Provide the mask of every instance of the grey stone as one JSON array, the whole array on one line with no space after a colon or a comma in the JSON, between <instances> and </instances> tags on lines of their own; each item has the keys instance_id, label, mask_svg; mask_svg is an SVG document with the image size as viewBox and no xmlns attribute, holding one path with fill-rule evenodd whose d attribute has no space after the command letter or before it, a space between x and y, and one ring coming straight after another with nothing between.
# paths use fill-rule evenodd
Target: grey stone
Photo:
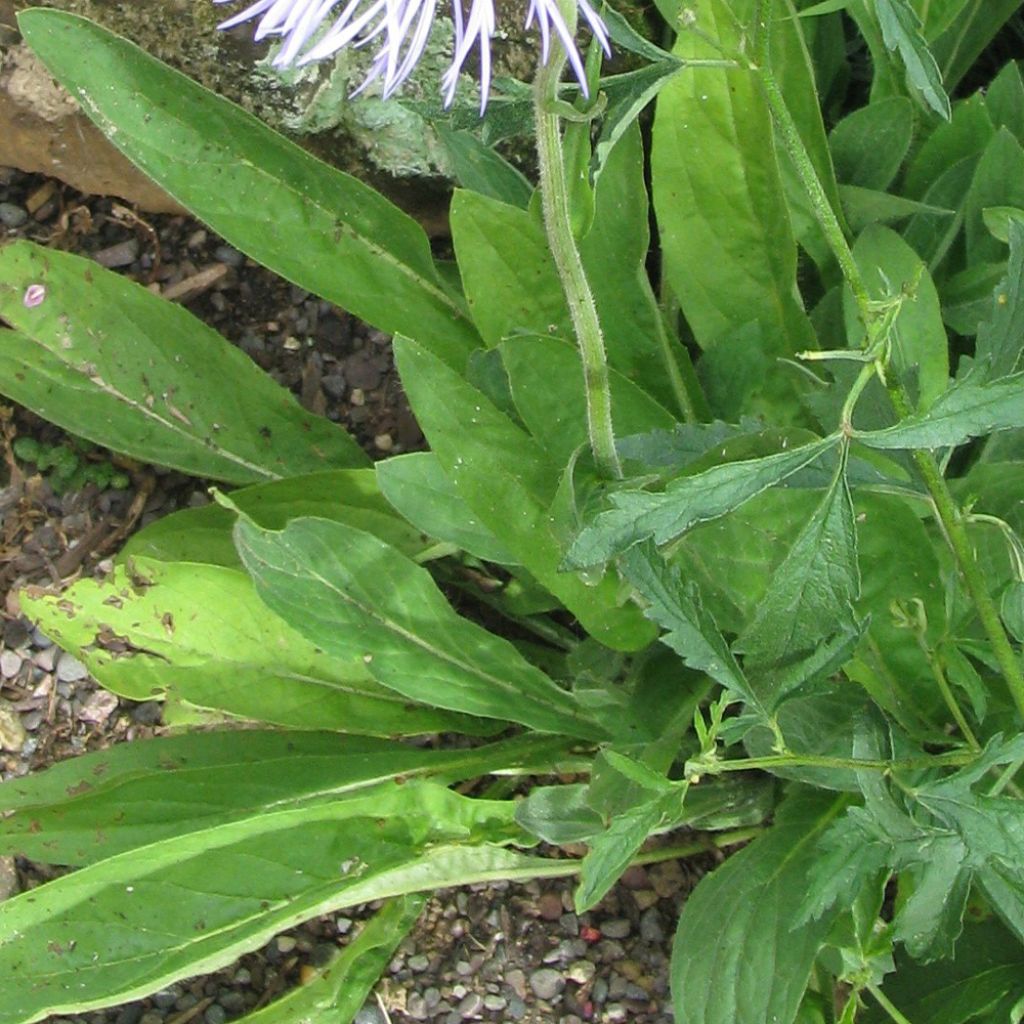
<instances>
[{"instance_id":1,"label":"grey stone","mask_svg":"<svg viewBox=\"0 0 1024 1024\"><path fill-rule=\"evenodd\" d=\"M513 1020L520 1020L525 1016L527 1008L525 1002L517 996L514 996L509 1000L506 1012L508 1017Z\"/></svg>"},{"instance_id":2,"label":"grey stone","mask_svg":"<svg viewBox=\"0 0 1024 1024\"><path fill-rule=\"evenodd\" d=\"M220 262L232 267L240 267L244 261L244 255L232 247L225 244L221 244L214 249L214 257Z\"/></svg>"},{"instance_id":3,"label":"grey stone","mask_svg":"<svg viewBox=\"0 0 1024 1024\"><path fill-rule=\"evenodd\" d=\"M162 716L162 703L157 701L146 701L132 709L130 716L136 724L151 726L159 723Z\"/></svg>"},{"instance_id":4,"label":"grey stone","mask_svg":"<svg viewBox=\"0 0 1024 1024\"><path fill-rule=\"evenodd\" d=\"M245 1008L245 998L242 992L235 990L228 990L218 996L218 1003L227 1012L233 1014L242 1012Z\"/></svg>"},{"instance_id":5,"label":"grey stone","mask_svg":"<svg viewBox=\"0 0 1024 1024\"><path fill-rule=\"evenodd\" d=\"M430 962L429 957L424 954L417 954L410 957L407 962L408 967L413 971L418 973L427 970Z\"/></svg>"},{"instance_id":6,"label":"grey stone","mask_svg":"<svg viewBox=\"0 0 1024 1024\"><path fill-rule=\"evenodd\" d=\"M227 1017L227 1013L224 1007L218 1003L214 1003L206 1008L203 1017L205 1024L225 1024Z\"/></svg>"},{"instance_id":7,"label":"grey stone","mask_svg":"<svg viewBox=\"0 0 1024 1024\"><path fill-rule=\"evenodd\" d=\"M550 968L542 968L532 972L529 977L530 988L539 999L551 1000L561 993L565 985L565 979L560 972Z\"/></svg>"},{"instance_id":8,"label":"grey stone","mask_svg":"<svg viewBox=\"0 0 1024 1024\"><path fill-rule=\"evenodd\" d=\"M0 203L0 224L9 228L17 228L22 226L28 219L28 214L25 209L15 204L6 202Z\"/></svg>"},{"instance_id":9,"label":"grey stone","mask_svg":"<svg viewBox=\"0 0 1024 1024\"><path fill-rule=\"evenodd\" d=\"M484 1003L483 997L478 992L469 992L459 1003L456 1009L463 1019L467 1019L475 1017L479 1015Z\"/></svg>"},{"instance_id":10,"label":"grey stone","mask_svg":"<svg viewBox=\"0 0 1024 1024\"><path fill-rule=\"evenodd\" d=\"M144 1008L141 1003L138 1002L125 1005L117 1014L115 1020L115 1024L137 1024L142 1016Z\"/></svg>"},{"instance_id":11,"label":"grey stone","mask_svg":"<svg viewBox=\"0 0 1024 1024\"><path fill-rule=\"evenodd\" d=\"M56 670L57 677L61 682L70 683L78 681L87 677L88 671L84 664L68 652L62 652L57 661Z\"/></svg>"},{"instance_id":12,"label":"grey stone","mask_svg":"<svg viewBox=\"0 0 1024 1024\"><path fill-rule=\"evenodd\" d=\"M643 941L656 945L662 943L665 937L664 929L661 922L660 915L655 907L651 907L642 914L640 921L640 934Z\"/></svg>"},{"instance_id":13,"label":"grey stone","mask_svg":"<svg viewBox=\"0 0 1024 1024\"><path fill-rule=\"evenodd\" d=\"M0 674L5 678L11 679L16 676L21 668L23 661L22 657L14 651L5 649L0 654Z\"/></svg>"},{"instance_id":14,"label":"grey stone","mask_svg":"<svg viewBox=\"0 0 1024 1024\"><path fill-rule=\"evenodd\" d=\"M483 1004L486 1009L495 1012L503 1010L509 1005L508 1000L501 996L496 994L487 994L483 1000Z\"/></svg>"},{"instance_id":15,"label":"grey stone","mask_svg":"<svg viewBox=\"0 0 1024 1024\"><path fill-rule=\"evenodd\" d=\"M407 997L405 1010L406 1014L416 1020L424 1020L428 1015L428 1009L424 997L419 993L414 992Z\"/></svg>"},{"instance_id":16,"label":"grey stone","mask_svg":"<svg viewBox=\"0 0 1024 1024\"><path fill-rule=\"evenodd\" d=\"M599 928L604 936L611 939L622 939L628 937L631 931L631 925L628 919L621 918L604 921Z\"/></svg>"},{"instance_id":17,"label":"grey stone","mask_svg":"<svg viewBox=\"0 0 1024 1024\"><path fill-rule=\"evenodd\" d=\"M366 1004L358 1011L354 1019L353 1024L387 1024L386 1019L375 1001Z\"/></svg>"},{"instance_id":18,"label":"grey stone","mask_svg":"<svg viewBox=\"0 0 1024 1024\"><path fill-rule=\"evenodd\" d=\"M161 1009L169 1009L174 1006L181 994L178 990L171 988L158 991L153 997L153 1001L156 1006Z\"/></svg>"}]
</instances>

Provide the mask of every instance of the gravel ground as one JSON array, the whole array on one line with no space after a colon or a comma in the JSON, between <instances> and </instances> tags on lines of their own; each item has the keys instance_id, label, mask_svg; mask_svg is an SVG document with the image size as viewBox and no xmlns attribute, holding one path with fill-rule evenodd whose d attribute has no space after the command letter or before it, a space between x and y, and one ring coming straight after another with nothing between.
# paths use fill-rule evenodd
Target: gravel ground
<instances>
[{"instance_id":1,"label":"gravel ground","mask_svg":"<svg viewBox=\"0 0 1024 1024\"><path fill-rule=\"evenodd\" d=\"M432 899L357 1020L359 1024L418 1021L521 1021L527 1024L579 1024L585 1022L664 1024L672 1019L667 993L667 967L675 919L686 894L721 853L632 869L596 909L579 917L572 912L571 882L499 884L442 892ZM312 409L344 423L374 457L423 446L394 372L388 338L254 265L196 223L180 217L145 218L110 199L82 196L55 182L0 167L0 239L25 238L87 255L181 302L239 346ZM160 704L124 702L100 688L76 659L58 649L19 615L16 590L22 583L66 584L82 573L100 572L131 530L175 509L209 500L200 481L115 458L123 487L102 488L95 483L62 494L56 480L14 456L12 446L25 436L52 447L65 441L61 432L21 409L0 407L1 452L7 465L0 496L0 594L4 594L0 664L0 778L16 777L77 753L160 733ZM77 1024L222 1024L273 1000L352 937L369 907L311 921L214 975L177 983L153 997L114 1009L52 1020ZM0 860L0 899L60 873L41 865ZM109 463L109 455L89 450L79 456L85 465Z\"/></svg>"}]
</instances>

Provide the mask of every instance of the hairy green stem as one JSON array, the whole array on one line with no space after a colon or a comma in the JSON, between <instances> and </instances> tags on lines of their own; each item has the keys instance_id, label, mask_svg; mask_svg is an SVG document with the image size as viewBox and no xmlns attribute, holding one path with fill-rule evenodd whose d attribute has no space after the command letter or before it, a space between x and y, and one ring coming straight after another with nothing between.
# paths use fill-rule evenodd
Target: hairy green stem
<instances>
[{"instance_id":1,"label":"hairy green stem","mask_svg":"<svg viewBox=\"0 0 1024 1024\"><path fill-rule=\"evenodd\" d=\"M612 422L609 377L603 336L593 297L573 235L562 145L560 119L551 107L558 101L558 87L566 56L559 47L553 47L548 62L539 68L535 83L534 100L540 187L545 230L570 313L583 365L589 440L598 471L611 480L621 478L622 472L616 449Z\"/></svg>"},{"instance_id":2,"label":"hairy green stem","mask_svg":"<svg viewBox=\"0 0 1024 1024\"><path fill-rule=\"evenodd\" d=\"M838 219L829 201L783 96L770 64L769 30L772 0L757 0L757 40L756 63L768 105L782 141L793 160L802 184L811 200L816 216L842 272L854 295L860 317L865 327L869 347L877 340L875 326L877 314ZM970 545L962 515L933 456L925 450L916 450L911 454L916 467L932 499L933 506L1009 690L1018 711L1024 716L1024 671L1004 629ZM890 383L887 387L896 415L902 419L910 415L910 406L902 386Z\"/></svg>"}]
</instances>

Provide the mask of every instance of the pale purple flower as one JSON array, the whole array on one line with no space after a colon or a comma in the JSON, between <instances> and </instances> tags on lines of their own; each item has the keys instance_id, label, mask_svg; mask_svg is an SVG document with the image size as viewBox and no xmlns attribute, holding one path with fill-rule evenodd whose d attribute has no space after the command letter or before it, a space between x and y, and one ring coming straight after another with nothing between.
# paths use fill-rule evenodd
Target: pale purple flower
<instances>
[{"instance_id":1,"label":"pale purple flower","mask_svg":"<svg viewBox=\"0 0 1024 1024\"><path fill-rule=\"evenodd\" d=\"M279 67L325 59L347 46L373 46L373 62L357 93L380 79L384 98L391 96L408 78L424 51L437 10L437 0L258 0L218 26L225 29L258 18L255 40L274 35L282 37L282 45L273 63ZM468 14L459 0L452 0L452 18L454 23L453 58L441 81L445 105L452 104L460 72L473 49L478 48L482 111L486 104L491 80L490 42L496 31L494 0L469 0ZM562 48L585 96L587 92L585 69L579 51L556 0L530 0L525 20L526 27L536 26L540 34L542 59L547 62L553 37ZM588 0L574 1L606 53L610 51L607 31L601 19ZM307 46L320 27L331 18L334 23L313 43ZM221 4L231 0L213 0Z\"/></svg>"},{"instance_id":2,"label":"pale purple flower","mask_svg":"<svg viewBox=\"0 0 1024 1024\"><path fill-rule=\"evenodd\" d=\"M28 286L25 291L23 297L23 305L27 308L33 308L37 307L44 301L46 293L45 285L35 283Z\"/></svg>"}]
</instances>

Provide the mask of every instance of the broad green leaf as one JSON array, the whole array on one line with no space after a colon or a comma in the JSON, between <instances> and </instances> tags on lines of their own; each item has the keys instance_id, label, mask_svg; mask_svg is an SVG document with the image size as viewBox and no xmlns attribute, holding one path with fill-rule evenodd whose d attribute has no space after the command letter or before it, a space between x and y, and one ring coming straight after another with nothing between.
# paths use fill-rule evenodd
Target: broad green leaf
<instances>
[{"instance_id":1,"label":"broad green leaf","mask_svg":"<svg viewBox=\"0 0 1024 1024\"><path fill-rule=\"evenodd\" d=\"M912 416L886 429L874 431L855 431L853 437L872 448L886 449L941 448L959 445L974 437L984 436L995 431L1024 427L1024 371L1000 379L990 384L978 383L969 378L952 387L938 398L927 412Z\"/></svg>"},{"instance_id":2,"label":"broad green leaf","mask_svg":"<svg viewBox=\"0 0 1024 1024\"><path fill-rule=\"evenodd\" d=\"M545 447L554 463L563 467L577 449L588 443L583 367L577 348L559 339L533 336L509 339L500 348L507 371L514 401L524 423L538 443ZM656 429L669 430L675 425L675 420L661 405L629 380L613 370L609 370L613 421L616 435L628 436Z\"/></svg>"},{"instance_id":3,"label":"broad green leaf","mask_svg":"<svg viewBox=\"0 0 1024 1024\"><path fill-rule=\"evenodd\" d=\"M1017 63L1011 60L1002 69L985 91L984 101L986 109L996 127L1007 127L1019 142L1024 146L1024 81Z\"/></svg>"},{"instance_id":4,"label":"broad green leaf","mask_svg":"<svg viewBox=\"0 0 1024 1024\"><path fill-rule=\"evenodd\" d=\"M558 473L538 444L492 405L488 399L415 343L400 337L394 347L406 394L436 456L466 503L537 581L563 602L593 637L613 649L638 650L650 644L654 632L635 606L625 604L616 579L609 573L597 584L558 570L565 552L549 511L555 499Z\"/></svg>"},{"instance_id":5,"label":"broad green leaf","mask_svg":"<svg viewBox=\"0 0 1024 1024\"><path fill-rule=\"evenodd\" d=\"M340 521L374 534L411 557L420 555L429 544L420 532L398 516L381 493L373 469L327 471L294 477L231 491L231 501L262 526L273 529L282 528L290 518L313 516ZM134 557L154 558L163 561L199 562L240 568L241 564L231 536L236 516L215 502L200 508L184 509L154 521L130 538L118 556L121 561Z\"/></svg>"},{"instance_id":6,"label":"broad green leaf","mask_svg":"<svg viewBox=\"0 0 1024 1024\"><path fill-rule=\"evenodd\" d=\"M748 671L758 673L767 668L789 662L810 652L839 630L856 628L852 605L859 595L859 577L853 505L845 475L845 459L843 455L832 482L812 515L797 534L751 621L733 647L744 653ZM776 690L774 700L783 695Z\"/></svg>"},{"instance_id":7,"label":"broad green leaf","mask_svg":"<svg viewBox=\"0 0 1024 1024\"><path fill-rule=\"evenodd\" d=\"M833 128L828 138L838 180L844 184L869 189L884 191L892 184L909 149L914 129L914 107L906 97L892 96L869 104L850 113Z\"/></svg>"},{"instance_id":8,"label":"broad green leaf","mask_svg":"<svg viewBox=\"0 0 1024 1024\"><path fill-rule=\"evenodd\" d=\"M711 615L701 606L699 592L693 584L684 585L677 568L664 562L650 543L633 547L622 557L620 564L624 575L647 603L644 614L666 631L659 639L675 651L689 667L706 673L724 687L764 710L756 691L744 675Z\"/></svg>"},{"instance_id":9,"label":"broad green leaf","mask_svg":"<svg viewBox=\"0 0 1024 1024\"><path fill-rule=\"evenodd\" d=\"M906 71L908 83L919 92L927 104L947 121L951 115L950 102L943 85L942 73L921 31L921 21L909 0L875 0L874 8L886 47L891 51L897 51Z\"/></svg>"},{"instance_id":10,"label":"broad green leaf","mask_svg":"<svg viewBox=\"0 0 1024 1024\"><path fill-rule=\"evenodd\" d=\"M895 319L892 349L893 366L911 392L917 396L917 408L926 409L946 390L949 378L948 340L942 319L939 298L927 269L917 253L896 233L881 226L873 226L866 229L855 244L853 251L871 298L883 299L906 291L900 311ZM852 292L843 296L850 347L860 347L863 327L858 323Z\"/></svg>"},{"instance_id":11,"label":"broad green leaf","mask_svg":"<svg viewBox=\"0 0 1024 1024\"><path fill-rule=\"evenodd\" d=\"M967 921L954 958L926 965L915 963L906 953L896 953L896 971L885 980L881 990L909 1020L931 1024L962 1024L976 1020L994 1023L1001 1020L1011 1020L1011 1009L1024 995L1024 951L1015 937L997 919L990 917L979 922ZM865 1024L889 1024L891 1018L881 1010L869 1012Z\"/></svg>"},{"instance_id":12,"label":"broad green leaf","mask_svg":"<svg viewBox=\"0 0 1024 1024\"><path fill-rule=\"evenodd\" d=\"M644 539L652 536L658 545L676 539L698 524L721 516L811 464L836 445L836 440L830 437L766 457L723 464L695 475L673 480L661 494L626 489L609 494L612 508L600 514L578 535L566 558L570 564L581 566L595 565L606 561Z\"/></svg>"},{"instance_id":13,"label":"broad green leaf","mask_svg":"<svg viewBox=\"0 0 1024 1024\"><path fill-rule=\"evenodd\" d=\"M947 278L942 284L941 293L943 320L951 329L967 337L978 335L992 313L993 293L1007 277L1007 261L994 264L977 264ZM975 362L978 358L976 345Z\"/></svg>"},{"instance_id":14,"label":"broad green leaf","mask_svg":"<svg viewBox=\"0 0 1024 1024\"><path fill-rule=\"evenodd\" d=\"M387 332L408 332L451 364L461 368L478 339L460 303L449 295L435 272L428 239L419 225L369 186L326 165L262 124L257 118L157 61L133 44L74 14L37 8L20 13L19 26L28 44L117 148L163 188L237 248L290 281L329 300Z\"/></svg>"},{"instance_id":15,"label":"broad green leaf","mask_svg":"<svg viewBox=\"0 0 1024 1024\"><path fill-rule=\"evenodd\" d=\"M1000 242L1009 243L1009 226L1012 221L1024 222L1024 209L1013 206L993 206L982 209L982 220L992 236Z\"/></svg>"},{"instance_id":16,"label":"broad green leaf","mask_svg":"<svg viewBox=\"0 0 1024 1024\"><path fill-rule=\"evenodd\" d=\"M528 206L533 189L523 174L502 157L491 147L484 145L472 131L451 129L438 122L434 128L449 154L460 186L495 200L524 209Z\"/></svg>"},{"instance_id":17,"label":"broad green leaf","mask_svg":"<svg viewBox=\"0 0 1024 1024\"><path fill-rule=\"evenodd\" d=\"M799 926L798 894L802 891L819 836L843 807L844 799L800 790L782 805L772 829L704 877L685 903L673 947L671 978L675 1016L677 1024L791 1024L795 1017L816 958L838 910Z\"/></svg>"},{"instance_id":18,"label":"broad green leaf","mask_svg":"<svg viewBox=\"0 0 1024 1024\"><path fill-rule=\"evenodd\" d=\"M377 464L376 471L382 494L403 516L426 534L446 543L451 543L479 558L501 564L515 564L516 560L492 532L475 519L473 513L443 471L434 453L418 452L390 458Z\"/></svg>"},{"instance_id":19,"label":"broad green leaf","mask_svg":"<svg viewBox=\"0 0 1024 1024\"><path fill-rule=\"evenodd\" d=\"M567 747L565 741L532 737L464 750L432 750L364 736L343 737L329 732L222 730L191 733L126 744L68 760L0 789L0 809L7 813L0 823L0 849L46 863L84 865L142 846L268 812L313 805L359 792L389 779L440 776L447 781L478 776L489 771L549 766Z\"/></svg>"},{"instance_id":20,"label":"broad green leaf","mask_svg":"<svg viewBox=\"0 0 1024 1024\"><path fill-rule=\"evenodd\" d=\"M0 904L0 973L18 984L8 987L0 1012L2 1024L27 1024L54 1013L81 1012L138 998L181 978L213 971L301 921L351 905L424 890L534 871L545 863L492 845L518 838L511 802L471 800L433 784L413 780L403 784L386 783L364 796L299 809L264 813L128 852L90 866Z\"/></svg>"},{"instance_id":21,"label":"broad green leaf","mask_svg":"<svg viewBox=\"0 0 1024 1024\"><path fill-rule=\"evenodd\" d=\"M813 332L796 293L796 246L788 217L775 152L772 122L754 71L695 66L672 80L660 95L655 118L652 158L653 193L664 257L664 273L700 346L708 349L751 321L759 324L764 350L774 355L817 347ZM698 29L730 47L739 47L750 4L743 0L737 12L722 0L701 0L692 7ZM717 59L721 54L696 32L682 30L673 53L681 59Z\"/></svg>"},{"instance_id":22,"label":"broad green leaf","mask_svg":"<svg viewBox=\"0 0 1024 1024\"><path fill-rule=\"evenodd\" d=\"M519 722L539 731L593 738L601 733L571 695L524 659L509 642L455 613L427 571L372 535L345 525L318 519L293 519L283 531L265 531L242 515L235 529L236 546L262 600L310 642L346 661L361 661L372 678L410 700L475 715Z\"/></svg>"},{"instance_id":23,"label":"broad green leaf","mask_svg":"<svg viewBox=\"0 0 1024 1024\"><path fill-rule=\"evenodd\" d=\"M357 651L335 654L308 640L266 608L245 572L213 565L161 562L138 558L118 567L105 581L82 579L60 597L24 592L21 606L52 638L81 658L100 682L115 693L133 700L173 698L234 716L289 727L384 735L422 734L451 729L471 732L492 731L489 724L406 699L375 681Z\"/></svg>"},{"instance_id":24,"label":"broad green leaf","mask_svg":"<svg viewBox=\"0 0 1024 1024\"><path fill-rule=\"evenodd\" d=\"M324 469L366 465L368 460L351 437L335 424L303 410L294 397L268 377L244 354L181 307L154 296L143 287L89 260L19 241L0 250L0 316L16 330L3 332L0 348L0 391L74 434L139 459L206 477L244 484ZM27 308L22 299L30 284L46 288L42 304Z\"/></svg>"},{"instance_id":25,"label":"broad green leaf","mask_svg":"<svg viewBox=\"0 0 1024 1024\"><path fill-rule=\"evenodd\" d=\"M995 129L982 97L977 95L956 103L950 121L940 123L922 141L912 157L904 179L903 190L908 197L920 200L947 170L960 161L979 157L992 137Z\"/></svg>"},{"instance_id":26,"label":"broad green leaf","mask_svg":"<svg viewBox=\"0 0 1024 1024\"><path fill-rule=\"evenodd\" d=\"M572 328L561 285L542 227L533 213L461 188L453 196L450 211L452 237L471 315L485 343L492 347L511 334L524 333L547 334L549 330L564 337L572 337ZM419 332L411 330L403 333L419 341Z\"/></svg>"},{"instance_id":27,"label":"broad green leaf","mask_svg":"<svg viewBox=\"0 0 1024 1024\"><path fill-rule=\"evenodd\" d=\"M336 1024L350 1024L387 968L398 947L420 915L428 897L423 894L411 894L390 900L366 923L355 937L311 978L262 1009L246 1015L244 1024L300 1024L327 1019Z\"/></svg>"},{"instance_id":28,"label":"broad green leaf","mask_svg":"<svg viewBox=\"0 0 1024 1024\"><path fill-rule=\"evenodd\" d=\"M602 831L605 826L604 817L587 802L588 785L581 783L552 786L543 786L532 789L527 796L516 804L516 820L523 828L544 841L558 845L586 840Z\"/></svg>"},{"instance_id":29,"label":"broad green leaf","mask_svg":"<svg viewBox=\"0 0 1024 1024\"><path fill-rule=\"evenodd\" d=\"M994 262L1005 258L1005 244L993 237L985 223L984 212L987 208L1005 206L1024 208L1024 148L1006 127L997 130L978 162L966 200L964 225L968 263Z\"/></svg>"},{"instance_id":30,"label":"broad green leaf","mask_svg":"<svg viewBox=\"0 0 1024 1024\"><path fill-rule=\"evenodd\" d=\"M1015 219L1009 223L1008 237L1010 253L1005 275L996 288L989 307L990 312L978 329L973 376L988 381L997 380L1018 370L1024 357L1024 223Z\"/></svg>"}]
</instances>

